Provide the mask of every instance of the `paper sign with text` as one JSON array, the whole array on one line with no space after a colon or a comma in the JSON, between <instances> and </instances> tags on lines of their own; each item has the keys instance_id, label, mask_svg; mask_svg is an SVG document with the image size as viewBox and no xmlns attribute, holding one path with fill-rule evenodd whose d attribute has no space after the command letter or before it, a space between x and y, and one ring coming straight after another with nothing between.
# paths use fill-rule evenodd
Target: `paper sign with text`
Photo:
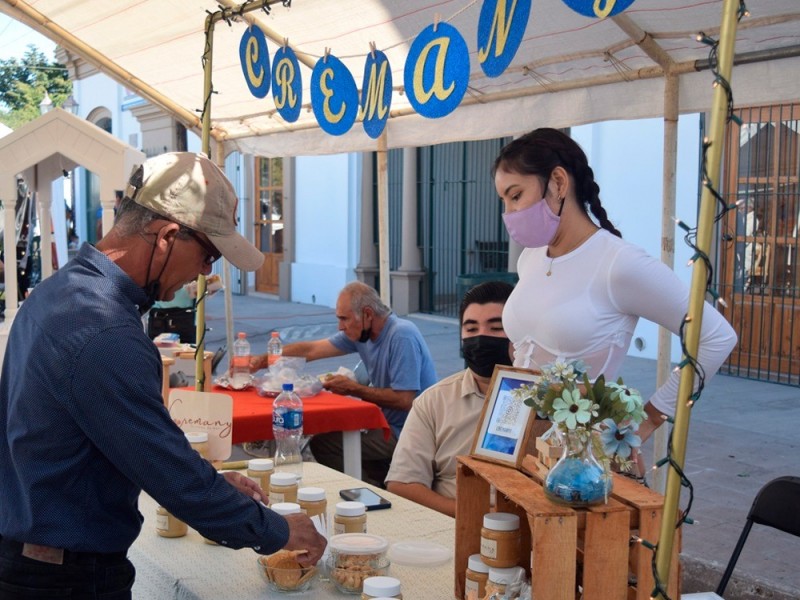
<instances>
[{"instance_id":1,"label":"paper sign with text","mask_svg":"<svg viewBox=\"0 0 800 600\"><path fill-rule=\"evenodd\" d=\"M169 395L168 408L173 421L185 432L199 431L208 433L209 441L209 460L226 460L231 456L233 400L228 394L201 392L178 389L172 389Z\"/></svg>"}]
</instances>

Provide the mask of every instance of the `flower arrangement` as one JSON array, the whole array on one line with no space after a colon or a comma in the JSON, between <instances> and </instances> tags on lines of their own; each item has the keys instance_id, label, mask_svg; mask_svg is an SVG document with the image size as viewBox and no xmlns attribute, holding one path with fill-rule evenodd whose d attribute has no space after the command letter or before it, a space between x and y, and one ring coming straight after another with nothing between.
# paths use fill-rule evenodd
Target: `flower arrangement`
<instances>
[{"instance_id":1,"label":"flower arrangement","mask_svg":"<svg viewBox=\"0 0 800 600\"><path fill-rule=\"evenodd\" d=\"M607 467L614 462L622 470L630 470L633 464L631 459L632 449L640 447L641 441L637 433L640 424L646 417L641 396L637 390L625 386L621 378L614 383L607 383L604 376L600 375L592 384L589 379L584 361L556 362L545 366L531 385L524 385L514 391L515 397L536 410L540 417L549 418L560 432L567 435L570 441L584 446L592 440L595 454Z\"/></svg>"}]
</instances>

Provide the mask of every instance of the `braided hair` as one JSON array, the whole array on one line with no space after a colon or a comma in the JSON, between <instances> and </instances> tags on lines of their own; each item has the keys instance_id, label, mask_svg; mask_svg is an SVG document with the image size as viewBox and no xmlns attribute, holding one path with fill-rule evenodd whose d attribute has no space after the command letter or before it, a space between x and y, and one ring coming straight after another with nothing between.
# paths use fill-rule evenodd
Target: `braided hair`
<instances>
[{"instance_id":1,"label":"braided hair","mask_svg":"<svg viewBox=\"0 0 800 600\"><path fill-rule=\"evenodd\" d=\"M492 171L493 176L500 169L525 175L534 175L549 180L552 170L561 165L572 177L576 186L576 193L581 209L587 214L587 206L602 228L619 237L622 235L609 220L605 209L601 204L599 196L599 188L585 154L578 144L563 132L552 128L538 128L514 140L502 148L494 163Z\"/></svg>"}]
</instances>

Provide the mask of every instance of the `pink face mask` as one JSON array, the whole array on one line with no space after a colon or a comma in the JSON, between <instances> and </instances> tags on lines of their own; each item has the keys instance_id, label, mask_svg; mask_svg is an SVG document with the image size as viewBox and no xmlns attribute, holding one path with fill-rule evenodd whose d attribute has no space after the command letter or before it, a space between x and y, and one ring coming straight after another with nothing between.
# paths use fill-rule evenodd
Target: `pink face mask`
<instances>
[{"instance_id":1,"label":"pink face mask","mask_svg":"<svg viewBox=\"0 0 800 600\"><path fill-rule=\"evenodd\" d=\"M507 212L502 215L507 231L512 239L526 248L536 248L548 245L554 237L560 222L560 217L551 212L546 201L542 200L527 208L514 212Z\"/></svg>"}]
</instances>

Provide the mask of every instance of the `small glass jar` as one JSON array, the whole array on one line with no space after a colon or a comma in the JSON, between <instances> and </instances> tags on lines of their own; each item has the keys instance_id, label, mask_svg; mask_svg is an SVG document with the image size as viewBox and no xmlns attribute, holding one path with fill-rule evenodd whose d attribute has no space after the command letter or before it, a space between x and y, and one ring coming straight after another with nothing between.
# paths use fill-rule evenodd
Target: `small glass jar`
<instances>
[{"instance_id":1,"label":"small glass jar","mask_svg":"<svg viewBox=\"0 0 800 600\"><path fill-rule=\"evenodd\" d=\"M381 576L375 576L363 579L361 600L374 600L377 598L385 598L402 599L401 589L401 585L399 580L393 577Z\"/></svg>"},{"instance_id":2,"label":"small glass jar","mask_svg":"<svg viewBox=\"0 0 800 600\"><path fill-rule=\"evenodd\" d=\"M186 432L185 435L191 446L194 449L205 459L209 460L209 451L208 432Z\"/></svg>"},{"instance_id":3,"label":"small glass jar","mask_svg":"<svg viewBox=\"0 0 800 600\"><path fill-rule=\"evenodd\" d=\"M486 596L497 593L498 597L504 595L509 584L519 581L524 575L524 569L518 566L507 568L490 568L489 571L485 589Z\"/></svg>"},{"instance_id":4,"label":"small glass jar","mask_svg":"<svg viewBox=\"0 0 800 600\"><path fill-rule=\"evenodd\" d=\"M480 554L469 555L465 578L465 598L470 592L474 592L473 597L481 599L485 597L485 588L488 578L490 567L483 562Z\"/></svg>"},{"instance_id":5,"label":"small glass jar","mask_svg":"<svg viewBox=\"0 0 800 600\"><path fill-rule=\"evenodd\" d=\"M279 514L283 516L300 513L302 512L300 505L296 503L290 502L283 502L279 503L271 504L270 509Z\"/></svg>"},{"instance_id":6,"label":"small glass jar","mask_svg":"<svg viewBox=\"0 0 800 600\"><path fill-rule=\"evenodd\" d=\"M274 464L272 459L266 458L255 458L248 461L247 476L257 483L258 483L261 488L267 492L269 492L270 484L270 478L274 470Z\"/></svg>"},{"instance_id":7,"label":"small glass jar","mask_svg":"<svg viewBox=\"0 0 800 600\"><path fill-rule=\"evenodd\" d=\"M270 505L277 503L288 502L297 503L297 494L298 488L297 477L294 473L284 472L278 472L272 474L270 478L269 495Z\"/></svg>"},{"instance_id":8,"label":"small glass jar","mask_svg":"<svg viewBox=\"0 0 800 600\"><path fill-rule=\"evenodd\" d=\"M503 568L513 567L519 562L521 549L521 534L519 528L519 516L515 514L498 512L499 513L489 513L484 516L481 532L480 555L484 563L490 567Z\"/></svg>"},{"instance_id":9,"label":"small glass jar","mask_svg":"<svg viewBox=\"0 0 800 600\"><path fill-rule=\"evenodd\" d=\"M307 514L310 518L319 515L326 516L327 504L325 489L316 487L303 487L298 490L297 499L303 513Z\"/></svg>"},{"instance_id":10,"label":"small glass jar","mask_svg":"<svg viewBox=\"0 0 800 600\"><path fill-rule=\"evenodd\" d=\"M334 534L355 533L367 533L367 521L366 508L363 503L354 501L344 501L336 503L336 508L334 516Z\"/></svg>"},{"instance_id":11,"label":"small glass jar","mask_svg":"<svg viewBox=\"0 0 800 600\"><path fill-rule=\"evenodd\" d=\"M178 519L162 506L157 506L156 513L156 530L159 536L167 538L173 538L185 536L188 530L187 524Z\"/></svg>"}]
</instances>

